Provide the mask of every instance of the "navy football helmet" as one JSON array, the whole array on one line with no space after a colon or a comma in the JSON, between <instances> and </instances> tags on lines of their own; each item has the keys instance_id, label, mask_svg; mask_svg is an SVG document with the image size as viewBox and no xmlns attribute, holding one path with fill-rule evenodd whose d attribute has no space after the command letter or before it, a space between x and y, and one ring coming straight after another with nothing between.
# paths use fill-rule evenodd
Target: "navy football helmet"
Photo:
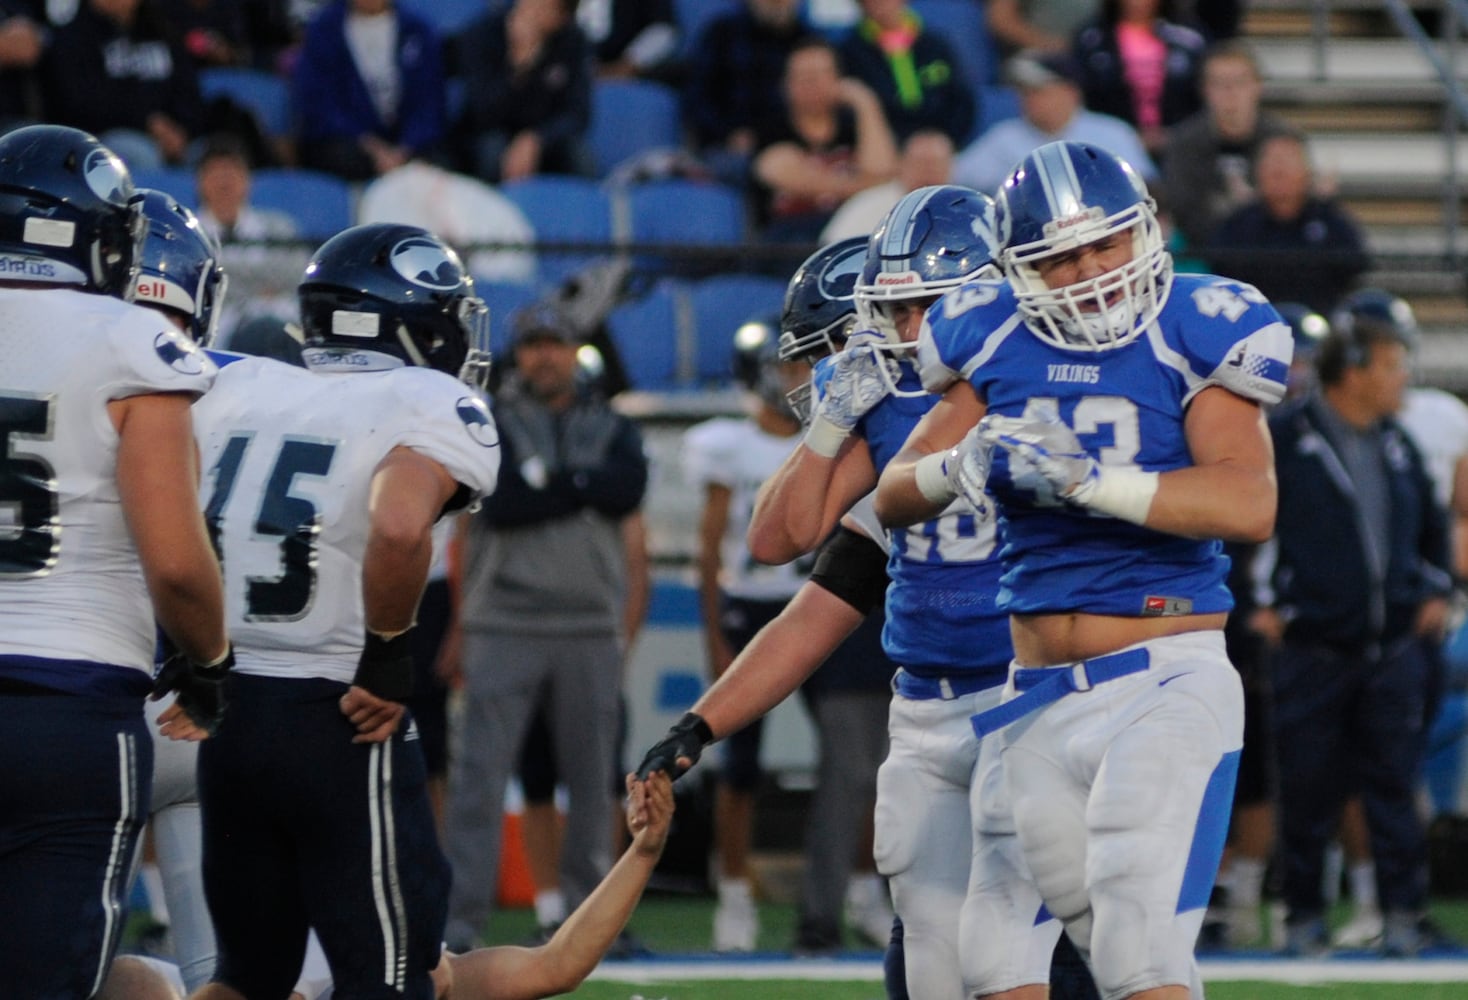
<instances>
[{"instance_id":1,"label":"navy football helmet","mask_svg":"<svg viewBox=\"0 0 1468 1000\"><path fill-rule=\"evenodd\" d=\"M1325 318L1305 304L1294 302L1275 303L1275 309L1291 329L1295 359L1300 360L1310 355L1330 332L1330 324Z\"/></svg>"},{"instance_id":2,"label":"navy football helmet","mask_svg":"<svg viewBox=\"0 0 1468 1000\"><path fill-rule=\"evenodd\" d=\"M1022 160L999 189L996 214L1000 263L1016 294L1019 308L1033 334L1056 346L1073 350L1099 351L1119 347L1135 339L1163 307L1171 287L1172 265L1155 212L1155 204L1138 173L1125 161L1104 149L1082 142L1054 142L1041 147ZM1051 289L1037 270L1037 263L1120 233L1130 233L1133 254L1129 262L1103 274Z\"/></svg>"},{"instance_id":3,"label":"navy football helmet","mask_svg":"<svg viewBox=\"0 0 1468 1000\"><path fill-rule=\"evenodd\" d=\"M786 395L788 389L786 373L794 363L782 359L780 348L780 335L774 316L749 319L736 329L733 340L731 364L738 381L767 404L780 412L795 416Z\"/></svg>"},{"instance_id":4,"label":"navy football helmet","mask_svg":"<svg viewBox=\"0 0 1468 1000\"><path fill-rule=\"evenodd\" d=\"M305 347L303 355L309 367L354 367L353 359L362 358L367 367L417 366L435 368L482 389L489 375L489 314L458 254L438 237L419 227L388 223L354 226L331 238L319 248L307 266L298 290Z\"/></svg>"},{"instance_id":5,"label":"navy football helmet","mask_svg":"<svg viewBox=\"0 0 1468 1000\"><path fill-rule=\"evenodd\" d=\"M1418 324L1410 304L1400 297L1380 288L1364 288L1350 294L1339 305L1332 319L1332 328L1348 333L1363 323L1390 335L1410 347L1415 345L1419 332Z\"/></svg>"},{"instance_id":6,"label":"navy football helmet","mask_svg":"<svg viewBox=\"0 0 1468 1000\"><path fill-rule=\"evenodd\" d=\"M994 262L993 200L983 193L958 185L935 185L916 189L900 199L869 238L865 262L855 288L859 328L877 330L892 347L911 347L903 344L885 304L915 298L936 298L952 288L987 275L999 278Z\"/></svg>"},{"instance_id":7,"label":"navy football helmet","mask_svg":"<svg viewBox=\"0 0 1468 1000\"><path fill-rule=\"evenodd\" d=\"M36 125L16 129L0 137L0 279L75 286L120 298L131 298L144 226L137 193L128 170L121 160L93 136L77 129L53 125Z\"/></svg>"},{"instance_id":8,"label":"navy football helmet","mask_svg":"<svg viewBox=\"0 0 1468 1000\"><path fill-rule=\"evenodd\" d=\"M788 284L780 320L779 355L782 360L813 362L841 348L855 321L856 309L854 295L855 285L865 261L868 239L864 237L851 237L822 247L801 264Z\"/></svg>"},{"instance_id":9,"label":"navy football helmet","mask_svg":"<svg viewBox=\"0 0 1468 1000\"><path fill-rule=\"evenodd\" d=\"M188 319L188 333L195 342L204 347L211 343L219 317L219 309L227 287L227 279L219 259L219 249L193 212L165 192L141 188L143 215L148 225L139 260L139 273L134 300L140 304L172 310Z\"/></svg>"}]
</instances>

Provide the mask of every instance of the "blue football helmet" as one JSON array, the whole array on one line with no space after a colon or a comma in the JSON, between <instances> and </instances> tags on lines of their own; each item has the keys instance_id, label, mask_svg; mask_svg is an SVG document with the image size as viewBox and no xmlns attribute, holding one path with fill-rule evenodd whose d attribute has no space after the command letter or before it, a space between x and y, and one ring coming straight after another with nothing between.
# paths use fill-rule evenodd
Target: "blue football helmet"
<instances>
[{"instance_id":1,"label":"blue football helmet","mask_svg":"<svg viewBox=\"0 0 1468 1000\"><path fill-rule=\"evenodd\" d=\"M434 368L455 376L477 388L483 388L489 376L489 314L458 254L438 237L419 227L388 223L354 226L332 237L318 249L307 266L298 291L305 348L302 354L309 367L377 368L404 365Z\"/></svg>"},{"instance_id":2,"label":"blue football helmet","mask_svg":"<svg viewBox=\"0 0 1468 1000\"><path fill-rule=\"evenodd\" d=\"M140 245L145 227L140 210L140 200L124 162L93 136L78 129L53 125L36 125L16 129L0 137L0 275L6 280L68 285L124 299L132 297Z\"/></svg>"},{"instance_id":3,"label":"blue football helmet","mask_svg":"<svg viewBox=\"0 0 1468 1000\"><path fill-rule=\"evenodd\" d=\"M958 185L935 185L916 189L900 199L869 238L865 261L855 289L859 329L877 330L892 347L904 347L888 310L887 303L918 298L935 299L954 287L988 276L999 277L994 261L993 200L983 193Z\"/></svg>"},{"instance_id":4,"label":"blue football helmet","mask_svg":"<svg viewBox=\"0 0 1468 1000\"><path fill-rule=\"evenodd\" d=\"M868 240L864 237L851 237L822 247L801 264L788 284L780 320L779 355L782 360L814 362L840 348L851 331L856 313L854 293L857 280L865 261Z\"/></svg>"},{"instance_id":5,"label":"blue football helmet","mask_svg":"<svg viewBox=\"0 0 1468 1000\"><path fill-rule=\"evenodd\" d=\"M1296 302L1274 303L1276 310L1291 329L1295 360L1302 360L1310 355L1330 332L1330 324L1325 318L1307 305Z\"/></svg>"},{"instance_id":6,"label":"blue football helmet","mask_svg":"<svg viewBox=\"0 0 1468 1000\"><path fill-rule=\"evenodd\" d=\"M1136 338L1161 310L1171 287L1172 265L1155 212L1155 204L1138 173L1125 161L1105 150L1083 142L1056 142L1041 146L1019 163L1000 188L996 213L1000 264L1015 291L1020 312L1026 317L1028 328L1042 340L1069 350L1101 351L1119 347ZM1130 233L1133 255L1128 263L1098 276L1053 289L1042 278L1036 264L1119 233Z\"/></svg>"},{"instance_id":7,"label":"blue football helmet","mask_svg":"<svg viewBox=\"0 0 1468 1000\"><path fill-rule=\"evenodd\" d=\"M193 212L164 191L140 189L142 197L142 213L147 223L147 231L141 251L135 301L143 305L171 310L180 314L188 321L187 332L196 343L206 347L212 342L228 280L219 259L219 249Z\"/></svg>"}]
</instances>

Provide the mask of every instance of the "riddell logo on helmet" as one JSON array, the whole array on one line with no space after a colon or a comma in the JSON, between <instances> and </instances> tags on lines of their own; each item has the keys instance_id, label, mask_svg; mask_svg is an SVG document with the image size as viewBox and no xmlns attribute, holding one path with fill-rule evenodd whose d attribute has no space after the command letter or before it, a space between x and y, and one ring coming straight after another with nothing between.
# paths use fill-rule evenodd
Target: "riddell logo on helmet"
<instances>
[{"instance_id":1,"label":"riddell logo on helmet","mask_svg":"<svg viewBox=\"0 0 1468 1000\"><path fill-rule=\"evenodd\" d=\"M876 278L876 286L902 286L919 284L922 278L915 272L908 271L898 274L879 274Z\"/></svg>"},{"instance_id":2,"label":"riddell logo on helmet","mask_svg":"<svg viewBox=\"0 0 1468 1000\"><path fill-rule=\"evenodd\" d=\"M1105 217L1103 210L1098 207L1089 207L1078 213L1048 222L1043 226L1045 234L1049 236L1089 224L1101 222Z\"/></svg>"},{"instance_id":3,"label":"riddell logo on helmet","mask_svg":"<svg viewBox=\"0 0 1468 1000\"><path fill-rule=\"evenodd\" d=\"M137 285L136 298L161 301L167 297L167 285L160 280L140 280Z\"/></svg>"}]
</instances>

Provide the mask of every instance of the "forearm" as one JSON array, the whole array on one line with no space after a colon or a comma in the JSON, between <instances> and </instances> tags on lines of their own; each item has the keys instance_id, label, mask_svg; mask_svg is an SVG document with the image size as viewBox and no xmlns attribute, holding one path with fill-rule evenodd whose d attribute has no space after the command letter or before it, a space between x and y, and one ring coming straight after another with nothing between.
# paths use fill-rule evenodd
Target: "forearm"
<instances>
[{"instance_id":1,"label":"forearm","mask_svg":"<svg viewBox=\"0 0 1468 1000\"><path fill-rule=\"evenodd\" d=\"M703 718L717 738L724 738L766 714L797 689L864 620L862 613L818 585L804 584L784 610L751 640L720 678L698 700L691 710Z\"/></svg>"},{"instance_id":2,"label":"forearm","mask_svg":"<svg viewBox=\"0 0 1468 1000\"><path fill-rule=\"evenodd\" d=\"M620 856L608 874L565 921L540 952L554 987L538 996L556 995L574 990L598 964L624 927L634 911L661 854L646 852L635 843Z\"/></svg>"},{"instance_id":3,"label":"forearm","mask_svg":"<svg viewBox=\"0 0 1468 1000\"><path fill-rule=\"evenodd\" d=\"M888 528L900 528L931 519L947 507L949 501L940 502L924 495L918 484L918 463L931 455L909 444L897 454L880 475L874 499L874 510L881 524Z\"/></svg>"},{"instance_id":4,"label":"forearm","mask_svg":"<svg viewBox=\"0 0 1468 1000\"><path fill-rule=\"evenodd\" d=\"M1189 538L1214 538L1235 542L1262 543L1272 536L1277 500L1277 491L1272 469L1261 469L1230 463L1190 467L1162 473L1144 523L1148 528Z\"/></svg>"},{"instance_id":5,"label":"forearm","mask_svg":"<svg viewBox=\"0 0 1468 1000\"><path fill-rule=\"evenodd\" d=\"M363 556L362 595L367 630L383 635L393 635L412 627L432 557L432 527L443 507L458 485L440 464L416 452L400 446L383 459L374 475L368 501L369 534Z\"/></svg>"},{"instance_id":6,"label":"forearm","mask_svg":"<svg viewBox=\"0 0 1468 1000\"><path fill-rule=\"evenodd\" d=\"M832 516L824 502L813 502L812 497L823 501L829 494L837 463L835 458L818 455L802 445L797 447L774 474L762 485L756 497L746 540L752 555L759 561L774 565L786 563L813 549L832 528L840 512Z\"/></svg>"}]
</instances>

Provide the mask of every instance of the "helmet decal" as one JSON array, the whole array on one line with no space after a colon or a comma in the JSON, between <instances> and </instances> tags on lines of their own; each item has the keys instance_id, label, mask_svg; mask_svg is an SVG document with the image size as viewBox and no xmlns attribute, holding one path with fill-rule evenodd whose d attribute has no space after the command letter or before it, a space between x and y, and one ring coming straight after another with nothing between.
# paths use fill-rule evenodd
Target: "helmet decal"
<instances>
[{"instance_id":1,"label":"helmet decal","mask_svg":"<svg viewBox=\"0 0 1468 1000\"><path fill-rule=\"evenodd\" d=\"M97 147L88 152L83 168L83 172L87 185L96 196L118 207L128 205L132 192L132 184L125 166L117 156L104 147Z\"/></svg>"},{"instance_id":2,"label":"helmet decal","mask_svg":"<svg viewBox=\"0 0 1468 1000\"><path fill-rule=\"evenodd\" d=\"M411 237L401 241L390 250L389 258L395 271L409 282L430 289L444 291L457 289L463 282L463 268L439 241L425 237Z\"/></svg>"}]
</instances>

